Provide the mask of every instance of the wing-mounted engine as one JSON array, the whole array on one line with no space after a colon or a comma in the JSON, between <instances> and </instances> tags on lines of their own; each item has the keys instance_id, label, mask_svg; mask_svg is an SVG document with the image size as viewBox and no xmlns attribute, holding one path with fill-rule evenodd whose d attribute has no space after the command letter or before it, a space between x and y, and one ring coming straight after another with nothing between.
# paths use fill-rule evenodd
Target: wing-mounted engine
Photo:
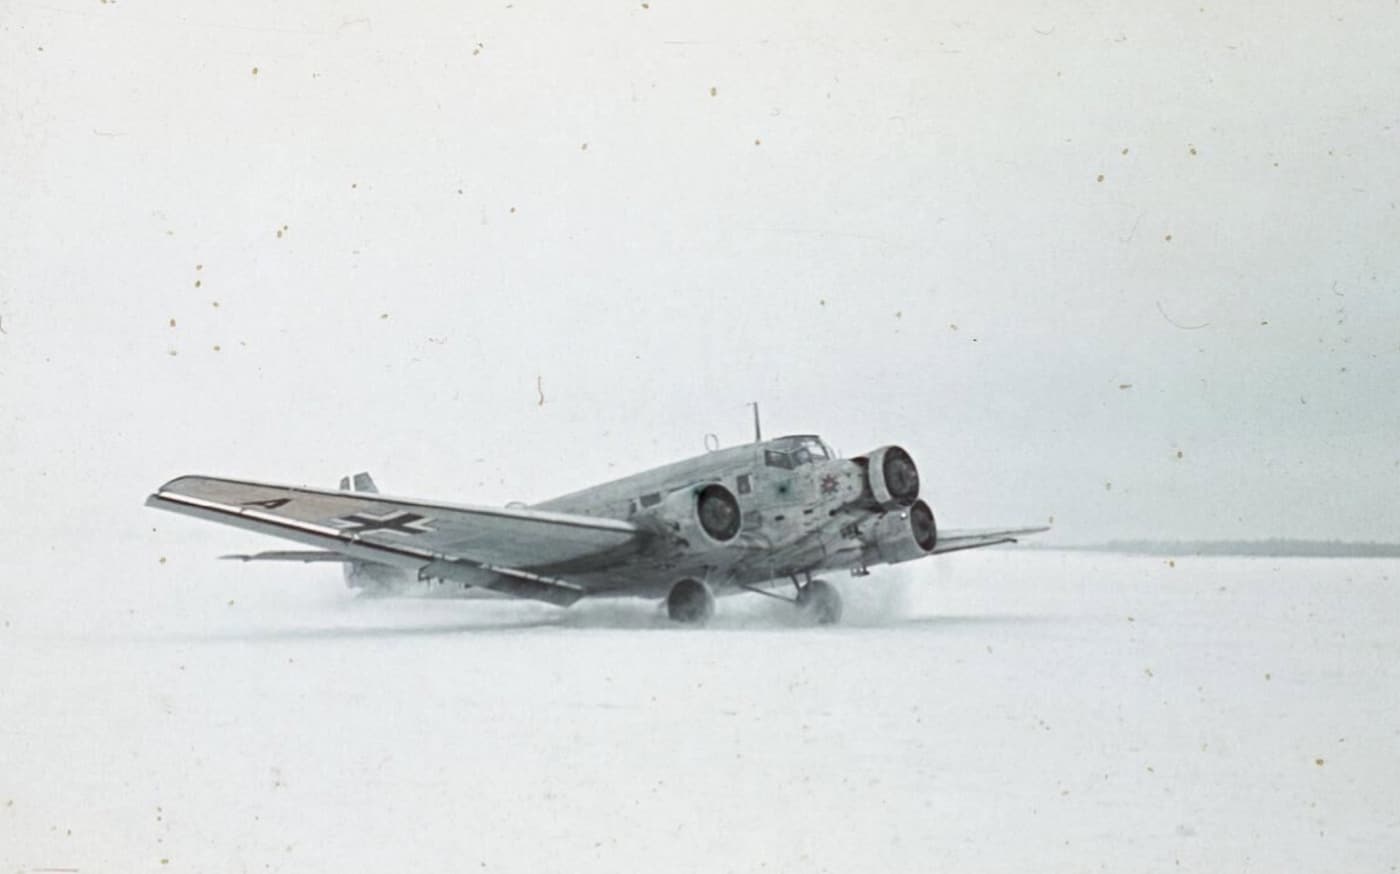
<instances>
[{"instance_id":1,"label":"wing-mounted engine","mask_svg":"<svg viewBox=\"0 0 1400 874\"><path fill-rule=\"evenodd\" d=\"M919 496L920 483L917 467L909 454L902 447L890 445L878 448L862 458L854 459L858 462L864 461L867 481L867 498L883 509L887 510L914 505Z\"/></svg>"},{"instance_id":2,"label":"wing-mounted engine","mask_svg":"<svg viewBox=\"0 0 1400 874\"><path fill-rule=\"evenodd\" d=\"M666 495L658 506L648 514L653 523L670 535L684 541L693 548L724 546L739 536L742 518L737 498L728 488L719 483L702 483L676 490Z\"/></svg>"},{"instance_id":3,"label":"wing-mounted engine","mask_svg":"<svg viewBox=\"0 0 1400 874\"><path fill-rule=\"evenodd\" d=\"M886 563L897 563L921 558L933 552L937 544L937 526L932 510L924 500L917 500L907 509L889 512L879 518L870 529L865 551L867 564Z\"/></svg>"}]
</instances>

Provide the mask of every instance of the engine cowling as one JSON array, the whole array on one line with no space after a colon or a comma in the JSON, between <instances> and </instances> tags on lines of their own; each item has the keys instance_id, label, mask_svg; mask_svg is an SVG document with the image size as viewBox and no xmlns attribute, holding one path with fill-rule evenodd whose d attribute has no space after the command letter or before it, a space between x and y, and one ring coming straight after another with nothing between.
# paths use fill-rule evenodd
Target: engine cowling
<instances>
[{"instance_id":1,"label":"engine cowling","mask_svg":"<svg viewBox=\"0 0 1400 874\"><path fill-rule=\"evenodd\" d=\"M654 512L655 519L672 533L695 546L706 544L718 546L734 540L739 534L742 518L737 498L727 487L718 483L709 483L678 489L665 496Z\"/></svg>"},{"instance_id":2,"label":"engine cowling","mask_svg":"<svg viewBox=\"0 0 1400 874\"><path fill-rule=\"evenodd\" d=\"M909 508L887 513L876 522L871 531L872 551L879 562L892 564L921 558L933 552L937 544L937 526L932 510L924 500L916 500Z\"/></svg>"},{"instance_id":3,"label":"engine cowling","mask_svg":"<svg viewBox=\"0 0 1400 874\"><path fill-rule=\"evenodd\" d=\"M892 445L880 447L867 455L867 482L871 496L878 505L886 509L912 506L918 498L920 486L918 470L911 456L901 447Z\"/></svg>"}]
</instances>

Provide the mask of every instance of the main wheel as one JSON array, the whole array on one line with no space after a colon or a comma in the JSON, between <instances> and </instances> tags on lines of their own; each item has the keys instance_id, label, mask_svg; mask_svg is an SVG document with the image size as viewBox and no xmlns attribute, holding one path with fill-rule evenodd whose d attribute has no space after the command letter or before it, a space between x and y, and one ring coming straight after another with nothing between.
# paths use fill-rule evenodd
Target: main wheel
<instances>
[{"instance_id":1,"label":"main wheel","mask_svg":"<svg viewBox=\"0 0 1400 874\"><path fill-rule=\"evenodd\" d=\"M672 586L667 598L668 617L674 621L687 624L702 624L712 617L714 610L714 598L708 586L698 580L690 579L683 579Z\"/></svg>"},{"instance_id":2,"label":"main wheel","mask_svg":"<svg viewBox=\"0 0 1400 874\"><path fill-rule=\"evenodd\" d=\"M801 615L816 624L833 624L839 622L842 614L842 602L838 590L829 582L819 579L814 579L799 589L796 600L796 605Z\"/></svg>"}]
</instances>

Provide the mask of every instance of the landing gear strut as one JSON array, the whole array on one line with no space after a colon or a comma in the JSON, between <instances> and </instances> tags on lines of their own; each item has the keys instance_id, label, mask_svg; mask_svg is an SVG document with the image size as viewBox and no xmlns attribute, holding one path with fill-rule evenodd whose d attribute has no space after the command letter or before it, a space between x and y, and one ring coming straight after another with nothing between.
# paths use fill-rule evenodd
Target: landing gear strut
<instances>
[{"instance_id":1,"label":"landing gear strut","mask_svg":"<svg viewBox=\"0 0 1400 874\"><path fill-rule=\"evenodd\" d=\"M830 583L821 579L813 579L809 577L805 584L799 585L795 602L800 615L816 624L833 624L839 622L842 614L842 603L838 590Z\"/></svg>"}]
</instances>

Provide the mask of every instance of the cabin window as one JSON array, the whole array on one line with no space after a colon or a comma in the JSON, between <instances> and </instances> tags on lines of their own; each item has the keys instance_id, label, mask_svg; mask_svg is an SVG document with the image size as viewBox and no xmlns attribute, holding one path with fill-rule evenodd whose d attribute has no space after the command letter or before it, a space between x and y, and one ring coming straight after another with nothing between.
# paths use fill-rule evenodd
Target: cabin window
<instances>
[{"instance_id":1,"label":"cabin window","mask_svg":"<svg viewBox=\"0 0 1400 874\"><path fill-rule=\"evenodd\" d=\"M749 474L742 474L737 477L736 485L739 494L749 494L751 491L751 483Z\"/></svg>"},{"instance_id":2,"label":"cabin window","mask_svg":"<svg viewBox=\"0 0 1400 874\"><path fill-rule=\"evenodd\" d=\"M652 507L661 502L661 497L659 493L653 493L641 496L640 503L642 507Z\"/></svg>"}]
</instances>

